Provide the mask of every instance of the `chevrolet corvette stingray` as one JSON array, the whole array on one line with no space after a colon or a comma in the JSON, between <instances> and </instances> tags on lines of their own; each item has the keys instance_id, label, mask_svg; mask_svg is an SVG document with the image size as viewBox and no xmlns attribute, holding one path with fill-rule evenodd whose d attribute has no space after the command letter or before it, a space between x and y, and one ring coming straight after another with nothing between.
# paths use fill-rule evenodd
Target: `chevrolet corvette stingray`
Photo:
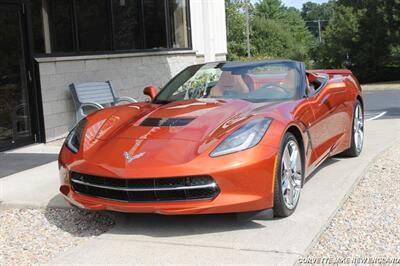
<instances>
[{"instance_id":1,"label":"chevrolet corvette stingray","mask_svg":"<svg viewBox=\"0 0 400 266\"><path fill-rule=\"evenodd\" d=\"M124 212L150 212L164 214L238 213L272 209L275 216L286 217L292 214L299 202L301 190L307 177L326 159L337 154L354 157L359 155L363 149L364 131L363 98L359 83L350 70L306 70L304 63L289 60L250 62L217 62L189 66L167 83L160 91L154 86L145 87L144 93L150 97L148 101L106 108L92 113L78 123L68 135L59 155L59 165L62 195L75 206L92 210L108 210Z\"/></svg>"}]
</instances>

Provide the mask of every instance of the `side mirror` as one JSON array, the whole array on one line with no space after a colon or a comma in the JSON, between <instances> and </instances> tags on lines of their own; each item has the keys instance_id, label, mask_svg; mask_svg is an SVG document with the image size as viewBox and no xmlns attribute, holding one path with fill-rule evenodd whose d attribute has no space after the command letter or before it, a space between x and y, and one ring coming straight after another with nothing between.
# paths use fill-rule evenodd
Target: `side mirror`
<instances>
[{"instance_id":1,"label":"side mirror","mask_svg":"<svg viewBox=\"0 0 400 266\"><path fill-rule=\"evenodd\" d=\"M148 96L153 100L158 93L158 88L154 86L148 86L144 88L143 93Z\"/></svg>"}]
</instances>

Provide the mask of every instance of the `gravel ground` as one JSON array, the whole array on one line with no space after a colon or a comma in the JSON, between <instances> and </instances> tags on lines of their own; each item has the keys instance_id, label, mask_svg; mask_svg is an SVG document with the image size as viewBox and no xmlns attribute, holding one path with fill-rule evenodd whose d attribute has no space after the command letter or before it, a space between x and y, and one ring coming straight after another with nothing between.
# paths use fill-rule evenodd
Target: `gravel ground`
<instances>
[{"instance_id":1,"label":"gravel ground","mask_svg":"<svg viewBox=\"0 0 400 266\"><path fill-rule=\"evenodd\" d=\"M400 190L400 143L399 143L386 152L370 166L364 177L360 181L350 196L335 216L328 227L322 234L318 242L312 247L308 257L311 258L383 258L399 258L398 264L400 264L400 206L398 197L396 196Z\"/></svg>"},{"instance_id":2,"label":"gravel ground","mask_svg":"<svg viewBox=\"0 0 400 266\"><path fill-rule=\"evenodd\" d=\"M56 255L92 237L100 235L109 229L114 223L112 219L106 215L75 209L0 209L0 265L4 266L9 265L28 265L44 263Z\"/></svg>"}]
</instances>

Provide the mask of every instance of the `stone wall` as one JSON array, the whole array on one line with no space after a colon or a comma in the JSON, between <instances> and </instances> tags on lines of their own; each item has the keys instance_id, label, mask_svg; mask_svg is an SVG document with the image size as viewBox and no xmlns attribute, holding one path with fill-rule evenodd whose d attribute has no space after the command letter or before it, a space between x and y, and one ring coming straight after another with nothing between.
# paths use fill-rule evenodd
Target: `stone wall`
<instances>
[{"instance_id":1,"label":"stone wall","mask_svg":"<svg viewBox=\"0 0 400 266\"><path fill-rule=\"evenodd\" d=\"M116 91L117 96L129 96L139 100L146 99L142 92L144 87L150 85L163 86L170 78L189 65L203 61L204 59L196 56L195 52L166 52L131 54L122 54L91 56L68 57L36 58L39 65L41 89L43 103L44 121L45 125L46 141L49 141L64 137L75 123L75 109L68 86L72 83L78 83L111 80Z\"/></svg>"}]
</instances>

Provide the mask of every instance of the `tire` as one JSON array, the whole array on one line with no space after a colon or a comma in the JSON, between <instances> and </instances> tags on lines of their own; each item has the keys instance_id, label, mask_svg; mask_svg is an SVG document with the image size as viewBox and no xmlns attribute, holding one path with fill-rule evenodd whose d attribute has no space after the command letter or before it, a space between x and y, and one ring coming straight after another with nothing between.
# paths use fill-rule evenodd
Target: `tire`
<instances>
[{"instance_id":1,"label":"tire","mask_svg":"<svg viewBox=\"0 0 400 266\"><path fill-rule=\"evenodd\" d=\"M358 157L361 153L363 148L364 136L364 118L362 106L360 101L358 100L357 99L353 112L352 130L351 135L351 144L350 148L342 153L341 155L347 157Z\"/></svg>"},{"instance_id":2,"label":"tire","mask_svg":"<svg viewBox=\"0 0 400 266\"><path fill-rule=\"evenodd\" d=\"M299 145L294 135L288 132L284 136L278 155L276 169L274 191L274 206L273 208L275 217L288 217L294 212L298 204L303 180L303 156ZM295 155L296 151L298 155Z\"/></svg>"}]
</instances>

